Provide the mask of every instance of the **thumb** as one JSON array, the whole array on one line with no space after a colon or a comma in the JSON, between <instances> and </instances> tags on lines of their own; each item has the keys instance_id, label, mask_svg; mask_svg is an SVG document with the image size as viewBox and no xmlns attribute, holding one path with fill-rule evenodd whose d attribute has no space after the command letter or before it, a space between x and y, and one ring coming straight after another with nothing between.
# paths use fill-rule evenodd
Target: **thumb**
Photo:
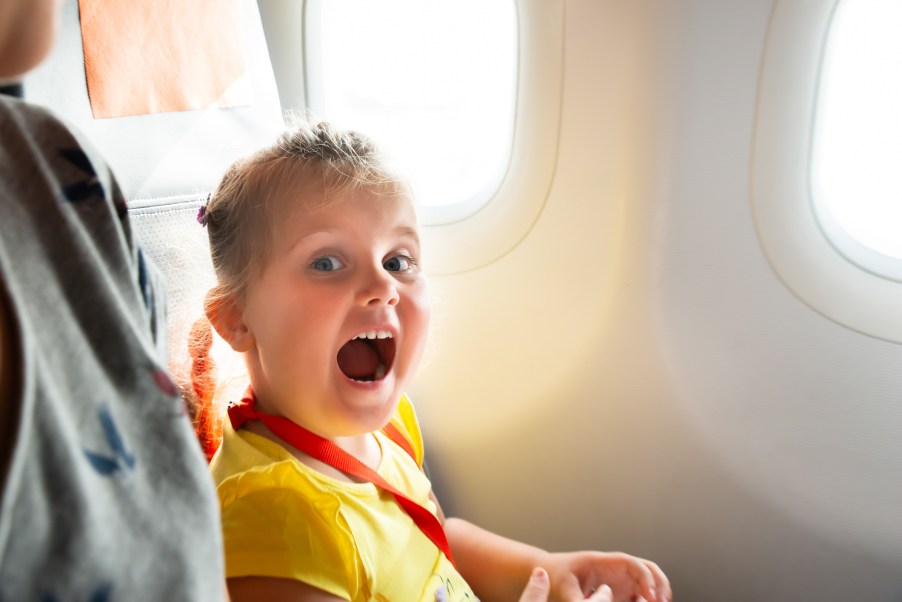
<instances>
[{"instance_id":1,"label":"thumb","mask_svg":"<svg viewBox=\"0 0 902 602\"><path fill-rule=\"evenodd\" d=\"M550 584L547 572L541 568L534 569L526 586L518 602L547 602L550 589Z\"/></svg>"}]
</instances>

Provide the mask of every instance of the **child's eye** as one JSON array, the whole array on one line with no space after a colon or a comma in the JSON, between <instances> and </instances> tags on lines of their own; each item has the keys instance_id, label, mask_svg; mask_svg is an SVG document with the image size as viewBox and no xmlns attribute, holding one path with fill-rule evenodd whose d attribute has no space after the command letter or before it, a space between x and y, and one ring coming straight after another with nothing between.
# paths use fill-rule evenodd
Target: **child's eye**
<instances>
[{"instance_id":1,"label":"child's eye","mask_svg":"<svg viewBox=\"0 0 902 602\"><path fill-rule=\"evenodd\" d=\"M393 272L403 272L408 271L414 267L414 262L412 258L403 255L400 255L392 257L383 263L383 267L388 271Z\"/></svg>"},{"instance_id":2,"label":"child's eye","mask_svg":"<svg viewBox=\"0 0 902 602\"><path fill-rule=\"evenodd\" d=\"M341 261L341 260L334 256L328 256L315 259L310 266L317 271L326 271L324 272L335 271L345 266Z\"/></svg>"}]
</instances>

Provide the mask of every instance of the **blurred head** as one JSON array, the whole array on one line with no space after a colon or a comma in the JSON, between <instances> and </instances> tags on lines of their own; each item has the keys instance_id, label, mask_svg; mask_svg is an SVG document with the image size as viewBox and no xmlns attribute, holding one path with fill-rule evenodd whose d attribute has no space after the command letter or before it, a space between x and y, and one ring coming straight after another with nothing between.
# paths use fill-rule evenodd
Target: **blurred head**
<instances>
[{"instance_id":1,"label":"blurred head","mask_svg":"<svg viewBox=\"0 0 902 602\"><path fill-rule=\"evenodd\" d=\"M388 170L374 146L358 133L338 131L325 124L304 124L283 135L274 146L232 166L211 198L205 213L218 285L207 296L206 312L217 331L237 351L244 353L258 402L264 410L284 415L324 436L351 436L380 429L389 419L401 394L410 382L424 346L429 310L425 279L420 269L420 246L414 207L405 185Z\"/></svg>"},{"instance_id":2,"label":"blurred head","mask_svg":"<svg viewBox=\"0 0 902 602\"><path fill-rule=\"evenodd\" d=\"M24 75L39 64L47 55L52 47L58 28L60 0L0 0L0 83L16 82Z\"/></svg>"}]
</instances>

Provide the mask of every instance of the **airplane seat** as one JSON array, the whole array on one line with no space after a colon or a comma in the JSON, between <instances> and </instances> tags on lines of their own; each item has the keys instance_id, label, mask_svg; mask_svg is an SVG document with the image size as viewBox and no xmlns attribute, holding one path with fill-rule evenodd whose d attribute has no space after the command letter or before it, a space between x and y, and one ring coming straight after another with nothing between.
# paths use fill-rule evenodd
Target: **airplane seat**
<instances>
[{"instance_id":1,"label":"airplane seat","mask_svg":"<svg viewBox=\"0 0 902 602\"><path fill-rule=\"evenodd\" d=\"M239 87L242 93L234 105L222 108L222 98L212 101L186 94L179 110L157 110L148 99L163 88L192 84L191 77L179 72L183 64L168 40L157 45L167 54L163 82L141 87L144 70L132 67L123 77L98 77L104 66L89 62L93 52L107 56L131 51L132 60L143 61L153 44L133 33L123 34L103 18L136 3L119 3L115 0L65 0L59 36L50 57L24 80L24 98L45 106L80 131L109 163L129 204L130 217L145 250L167 278L168 350L174 372L187 363L186 341L191 324L202 314L202 299L214 280L206 234L196 218L198 210L232 161L272 141L284 125L280 104L257 5L254 0L205 1L181 0L183 7L168 2L166 10L179 11L169 19L193 18L192 28L205 21L210 9L228 5L232 12L231 24L241 31L232 48L240 74L223 98ZM205 69L222 61L182 55ZM152 35L168 35L158 21L145 29ZM123 104L119 113L138 112L122 116L108 116L118 110L102 104L105 99L110 105ZM214 45L202 50L222 54L222 48ZM143 16L118 15L128 20L141 20ZM99 80L106 88L89 88ZM84 29L90 19L92 30ZM205 15L198 6L207 6Z\"/></svg>"}]
</instances>

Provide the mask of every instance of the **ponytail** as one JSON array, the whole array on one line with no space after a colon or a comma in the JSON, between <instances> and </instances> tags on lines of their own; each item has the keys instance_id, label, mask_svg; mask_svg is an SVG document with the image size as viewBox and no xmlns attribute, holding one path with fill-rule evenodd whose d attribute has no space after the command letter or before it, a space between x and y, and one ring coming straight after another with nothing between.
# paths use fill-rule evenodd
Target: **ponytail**
<instances>
[{"instance_id":1,"label":"ponytail","mask_svg":"<svg viewBox=\"0 0 902 602\"><path fill-rule=\"evenodd\" d=\"M209 463L222 441L222 422L214 401L216 389L215 364L210 354L213 338L211 325L207 317L201 317L192 326L189 336L188 349L191 360L190 377L194 429L203 451Z\"/></svg>"}]
</instances>

